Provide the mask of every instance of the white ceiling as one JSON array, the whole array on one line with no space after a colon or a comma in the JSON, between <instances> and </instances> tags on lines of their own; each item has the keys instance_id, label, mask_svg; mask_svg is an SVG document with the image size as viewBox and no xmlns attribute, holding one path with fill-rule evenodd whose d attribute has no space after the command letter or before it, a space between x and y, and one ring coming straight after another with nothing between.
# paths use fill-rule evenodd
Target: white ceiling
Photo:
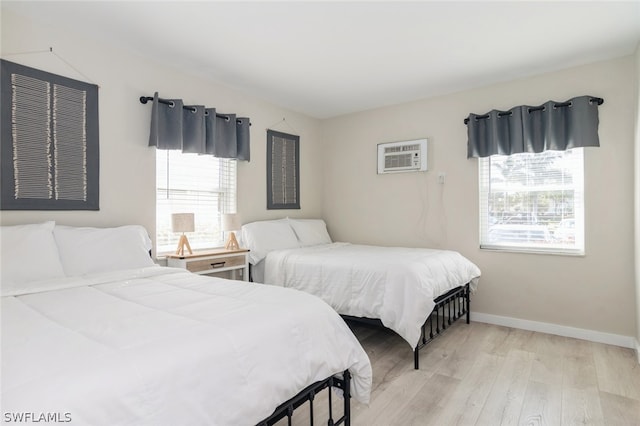
<instances>
[{"instance_id":1,"label":"white ceiling","mask_svg":"<svg viewBox=\"0 0 640 426\"><path fill-rule=\"evenodd\" d=\"M48 23L55 22L68 29L156 59L243 91L281 106L319 118L323 118L450 93L593 62L633 54L640 40L640 1L615 2L605 1L577 2L535 1L487 2L392 2L292 2L153 2L149 1L127 2L39 2L2 0L2 8Z\"/></svg>"}]
</instances>

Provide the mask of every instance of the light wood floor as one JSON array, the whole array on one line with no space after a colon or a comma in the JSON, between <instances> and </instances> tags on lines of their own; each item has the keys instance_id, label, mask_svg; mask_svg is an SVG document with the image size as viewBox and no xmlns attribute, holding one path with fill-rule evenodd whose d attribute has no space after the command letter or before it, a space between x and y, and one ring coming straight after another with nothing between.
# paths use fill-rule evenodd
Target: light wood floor
<instances>
[{"instance_id":1,"label":"light wood floor","mask_svg":"<svg viewBox=\"0 0 640 426\"><path fill-rule=\"evenodd\" d=\"M352 400L352 426L467 425L640 425L640 366L633 350L575 339L479 323L466 324L462 322L454 325L443 335L421 350L419 370L413 370L413 353L406 342L389 330L357 324L350 324L370 358L373 369L373 389L369 407ZM326 425L326 407L324 391L315 404L315 424ZM302 407L294 414L294 425L308 424L308 410ZM340 398L333 398L335 410L341 413Z\"/></svg>"}]
</instances>

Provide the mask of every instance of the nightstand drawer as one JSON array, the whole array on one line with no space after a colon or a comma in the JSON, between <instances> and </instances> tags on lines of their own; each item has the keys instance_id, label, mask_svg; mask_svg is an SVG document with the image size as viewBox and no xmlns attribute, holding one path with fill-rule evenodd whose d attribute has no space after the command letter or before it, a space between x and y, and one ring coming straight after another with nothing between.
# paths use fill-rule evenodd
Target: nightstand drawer
<instances>
[{"instance_id":1,"label":"nightstand drawer","mask_svg":"<svg viewBox=\"0 0 640 426\"><path fill-rule=\"evenodd\" d=\"M167 266L185 269L193 273L203 275L215 275L222 278L221 273L226 279L227 275L231 275L232 279L236 279L237 273L241 274L242 280L249 281L249 271L248 254L249 250L244 249L234 250L228 250L221 248L208 251L200 251L187 255L167 254Z\"/></svg>"},{"instance_id":2,"label":"nightstand drawer","mask_svg":"<svg viewBox=\"0 0 640 426\"><path fill-rule=\"evenodd\" d=\"M224 268L243 266L246 258L243 254L238 256L220 257L216 258L188 261L186 264L186 269L192 272L213 271Z\"/></svg>"}]
</instances>

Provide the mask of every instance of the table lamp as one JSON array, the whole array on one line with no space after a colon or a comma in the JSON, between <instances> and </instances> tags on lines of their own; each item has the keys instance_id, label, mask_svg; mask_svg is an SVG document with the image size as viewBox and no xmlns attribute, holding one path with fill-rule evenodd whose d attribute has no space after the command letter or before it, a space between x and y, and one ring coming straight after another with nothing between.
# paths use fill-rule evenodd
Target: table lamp
<instances>
[{"instance_id":1,"label":"table lamp","mask_svg":"<svg viewBox=\"0 0 640 426\"><path fill-rule=\"evenodd\" d=\"M235 231L241 228L241 225L239 217L237 214L222 214L222 230L229 233L227 241L225 245L225 249L230 250L239 250L239 245L235 235Z\"/></svg>"},{"instance_id":2,"label":"table lamp","mask_svg":"<svg viewBox=\"0 0 640 426\"><path fill-rule=\"evenodd\" d=\"M194 213L176 213L172 215L172 232L182 232L182 235L180 237L177 249L175 253L177 255L184 256L185 246L188 250L189 254L193 254L190 245L186 236L184 233L187 232L194 232L195 228L194 223Z\"/></svg>"}]
</instances>

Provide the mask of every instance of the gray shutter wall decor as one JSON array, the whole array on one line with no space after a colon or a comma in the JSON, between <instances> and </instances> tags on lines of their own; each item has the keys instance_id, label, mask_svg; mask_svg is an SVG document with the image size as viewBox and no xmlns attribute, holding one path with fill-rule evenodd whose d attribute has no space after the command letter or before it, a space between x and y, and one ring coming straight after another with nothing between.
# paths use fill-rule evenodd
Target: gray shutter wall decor
<instances>
[{"instance_id":1,"label":"gray shutter wall decor","mask_svg":"<svg viewBox=\"0 0 640 426\"><path fill-rule=\"evenodd\" d=\"M1 59L1 107L0 115L1 139L0 144L1 184L0 210L99 210L99 140L98 117L98 86L6 61Z\"/></svg>"},{"instance_id":2,"label":"gray shutter wall decor","mask_svg":"<svg viewBox=\"0 0 640 426\"><path fill-rule=\"evenodd\" d=\"M300 209L300 180L299 157L299 136L279 132L267 129L267 209Z\"/></svg>"}]
</instances>

